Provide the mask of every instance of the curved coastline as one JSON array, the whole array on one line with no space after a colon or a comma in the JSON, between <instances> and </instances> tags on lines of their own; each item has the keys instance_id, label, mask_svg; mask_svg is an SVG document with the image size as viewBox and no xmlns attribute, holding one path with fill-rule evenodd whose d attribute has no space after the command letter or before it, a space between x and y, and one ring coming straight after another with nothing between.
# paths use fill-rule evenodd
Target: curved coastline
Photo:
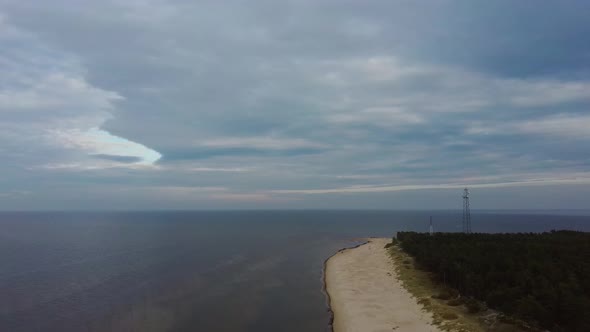
<instances>
[{"instance_id":1,"label":"curved coastline","mask_svg":"<svg viewBox=\"0 0 590 332\"><path fill-rule=\"evenodd\" d=\"M322 276L322 284L323 282L322 291L325 294L327 310L329 315L329 320L327 330L327 332L334 332L333 324L334 320L334 313L332 309L331 303L331 299L330 295L327 290L326 272L327 266L328 261L333 257L338 254L344 251L354 249L366 244L370 242L370 238L366 238L368 239L363 242L358 244L351 247L345 247L340 249L332 255L325 259L323 263Z\"/></svg>"},{"instance_id":2,"label":"curved coastline","mask_svg":"<svg viewBox=\"0 0 590 332\"><path fill-rule=\"evenodd\" d=\"M329 309L330 319L328 330L333 332L354 331L375 331L392 330L412 332L440 331L439 327L434 325L432 317L402 285L395 271L395 265L384 247L389 240L384 238L368 238L367 242L348 248L344 248L338 251L324 262L324 291Z\"/></svg>"}]
</instances>

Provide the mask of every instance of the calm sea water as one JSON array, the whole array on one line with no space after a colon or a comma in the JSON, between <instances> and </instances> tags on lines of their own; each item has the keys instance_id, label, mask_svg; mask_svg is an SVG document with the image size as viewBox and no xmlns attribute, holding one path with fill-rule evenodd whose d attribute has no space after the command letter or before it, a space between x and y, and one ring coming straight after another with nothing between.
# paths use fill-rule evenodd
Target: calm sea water
<instances>
[{"instance_id":1,"label":"calm sea water","mask_svg":"<svg viewBox=\"0 0 590 332\"><path fill-rule=\"evenodd\" d=\"M436 231L460 231L460 212L436 211L420 212L363 211L234 211L230 212L35 212L0 212L0 331L264 331L326 331L328 318L321 281L323 261L341 247L355 245L360 237L373 236L391 237L398 230L427 231L428 217L433 215ZM556 229L570 229L590 231L590 215L506 213L482 212L473 213L473 230L480 232L535 232Z\"/></svg>"}]
</instances>

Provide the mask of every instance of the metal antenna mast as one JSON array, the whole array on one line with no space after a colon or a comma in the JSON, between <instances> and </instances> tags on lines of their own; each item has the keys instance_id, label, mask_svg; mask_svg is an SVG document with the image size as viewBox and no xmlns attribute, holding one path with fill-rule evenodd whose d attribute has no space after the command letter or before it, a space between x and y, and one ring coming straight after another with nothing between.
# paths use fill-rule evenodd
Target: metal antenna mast
<instances>
[{"instance_id":1,"label":"metal antenna mast","mask_svg":"<svg viewBox=\"0 0 590 332\"><path fill-rule=\"evenodd\" d=\"M463 201L463 232L466 233L471 233L471 220L470 209L469 196L469 192L468 188L464 188Z\"/></svg>"}]
</instances>

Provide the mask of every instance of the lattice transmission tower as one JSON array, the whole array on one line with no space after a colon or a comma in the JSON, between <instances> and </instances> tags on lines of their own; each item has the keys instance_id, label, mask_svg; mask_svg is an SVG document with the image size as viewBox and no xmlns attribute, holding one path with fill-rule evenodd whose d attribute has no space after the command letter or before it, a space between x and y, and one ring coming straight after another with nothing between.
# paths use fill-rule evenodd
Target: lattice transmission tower
<instances>
[{"instance_id":1,"label":"lattice transmission tower","mask_svg":"<svg viewBox=\"0 0 590 332\"><path fill-rule=\"evenodd\" d=\"M469 196L469 192L468 188L464 188L463 199L463 223L462 221L463 228L463 232L466 233L471 233L471 222L470 207Z\"/></svg>"}]
</instances>

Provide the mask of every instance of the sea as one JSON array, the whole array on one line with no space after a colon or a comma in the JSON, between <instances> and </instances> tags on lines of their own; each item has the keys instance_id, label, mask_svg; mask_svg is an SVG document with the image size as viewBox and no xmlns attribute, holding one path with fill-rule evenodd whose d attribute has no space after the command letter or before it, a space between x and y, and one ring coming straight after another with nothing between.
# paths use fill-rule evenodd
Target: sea
<instances>
[{"instance_id":1,"label":"sea","mask_svg":"<svg viewBox=\"0 0 590 332\"><path fill-rule=\"evenodd\" d=\"M359 244L367 237L393 237L397 231L428 231L431 215L435 231L461 231L461 211L342 211L191 211L77 212L0 212L0 331L20 332L45 331L75 332L114 331L214 331L273 331L327 331L330 317L323 288L322 276L324 261L339 249ZM590 231L590 211L472 211L472 227L474 232L539 232L560 229Z\"/></svg>"}]
</instances>

